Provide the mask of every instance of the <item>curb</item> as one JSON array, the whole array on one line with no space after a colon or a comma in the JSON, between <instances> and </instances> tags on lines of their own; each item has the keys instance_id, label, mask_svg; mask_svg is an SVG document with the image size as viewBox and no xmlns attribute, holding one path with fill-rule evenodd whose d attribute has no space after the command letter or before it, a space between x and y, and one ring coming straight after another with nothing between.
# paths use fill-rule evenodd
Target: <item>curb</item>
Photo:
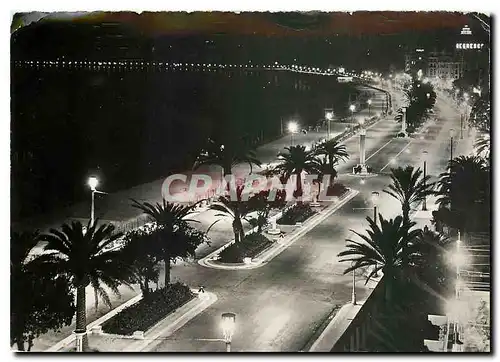
<instances>
[{"instance_id":1,"label":"curb","mask_svg":"<svg viewBox=\"0 0 500 362\"><path fill-rule=\"evenodd\" d=\"M266 264L286 249L302 236L320 223L344 205L359 193L359 191L351 189L344 197L334 204L312 217L304 226L297 229L291 233L288 239L281 242L277 242L270 248L258 255L257 260L252 260L251 264L230 266L228 265L221 265L213 262L211 259L228 246L235 242L231 241L212 253L201 259L197 262L202 266L215 269L232 270L248 270L258 268Z\"/></svg>"},{"instance_id":2,"label":"curb","mask_svg":"<svg viewBox=\"0 0 500 362\"><path fill-rule=\"evenodd\" d=\"M123 352L146 352L151 350L161 343L163 339L157 339L161 336L168 336L172 334L182 327L188 322L206 309L218 300L217 296L213 293L205 291L202 298L198 293L198 298L182 306L189 310L182 313L182 309L171 314L151 328L144 335L145 339L140 341L136 344L125 349Z\"/></svg>"},{"instance_id":3,"label":"curb","mask_svg":"<svg viewBox=\"0 0 500 362\"><path fill-rule=\"evenodd\" d=\"M166 332L173 333L214 303L219 298L213 293L204 291L205 296L201 297L197 289L190 289L194 293L198 296L168 315L144 333L145 339L139 341L122 352L137 352L142 350L152 343L162 334ZM87 325L87 333L92 335L92 328L100 325L131 305L136 303L143 298L141 293L133 298L116 308L97 320ZM57 352L75 341L75 335L74 334L64 339L43 352ZM99 333L98 335L105 337L110 336L117 338L135 340L132 336L119 335L104 333ZM168 323L167 327L162 325Z\"/></svg>"},{"instance_id":4,"label":"curb","mask_svg":"<svg viewBox=\"0 0 500 362\"><path fill-rule=\"evenodd\" d=\"M330 352L330 350L325 351L320 349L319 344L322 342L326 335L340 319L346 317L351 308L356 307L360 308L355 312L358 313L365 301L359 301L355 306L351 303L345 304L339 309L335 315L322 332L307 351L308 352ZM327 343L333 347L337 341L334 340ZM349 326L352 320L353 319L345 318L348 322L347 326ZM345 330L345 329L338 335L337 339L341 337Z\"/></svg>"},{"instance_id":5,"label":"curb","mask_svg":"<svg viewBox=\"0 0 500 362\"><path fill-rule=\"evenodd\" d=\"M142 293L130 299L126 302L117 307L98 319L90 323L86 327L87 333L90 333L93 327L101 324L108 320L120 312L124 309L134 304L143 298ZM43 352L55 352L75 341L76 335L72 334L65 338Z\"/></svg>"}]
</instances>

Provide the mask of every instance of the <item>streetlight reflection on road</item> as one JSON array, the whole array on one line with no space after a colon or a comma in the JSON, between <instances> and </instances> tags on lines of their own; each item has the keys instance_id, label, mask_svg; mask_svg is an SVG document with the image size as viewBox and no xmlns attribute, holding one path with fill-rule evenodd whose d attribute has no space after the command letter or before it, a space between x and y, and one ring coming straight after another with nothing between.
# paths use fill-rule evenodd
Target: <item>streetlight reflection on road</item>
<instances>
[{"instance_id":1,"label":"streetlight reflection on road","mask_svg":"<svg viewBox=\"0 0 500 362\"><path fill-rule=\"evenodd\" d=\"M295 122L293 121L288 124L288 131L290 132L291 138L291 146L293 146L293 135L298 132L298 124Z\"/></svg>"}]
</instances>

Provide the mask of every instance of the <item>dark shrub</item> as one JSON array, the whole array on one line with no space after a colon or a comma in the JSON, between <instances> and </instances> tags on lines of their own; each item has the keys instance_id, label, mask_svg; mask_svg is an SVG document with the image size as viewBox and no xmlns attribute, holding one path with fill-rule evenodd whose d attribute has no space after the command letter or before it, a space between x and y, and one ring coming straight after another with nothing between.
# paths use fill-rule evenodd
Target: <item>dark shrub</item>
<instances>
[{"instance_id":1,"label":"dark shrub","mask_svg":"<svg viewBox=\"0 0 500 362\"><path fill-rule=\"evenodd\" d=\"M125 335L131 335L136 331L141 331L145 332L169 314L192 299L194 295L186 285L178 282L164 288L158 289L146 296L140 301L125 309L107 321L102 325L102 329L106 333Z\"/></svg>"},{"instance_id":2,"label":"dark shrub","mask_svg":"<svg viewBox=\"0 0 500 362\"><path fill-rule=\"evenodd\" d=\"M327 188L327 196L335 196L339 197L343 195L344 193L348 191L348 187L347 189L343 184L337 183Z\"/></svg>"},{"instance_id":3,"label":"dark shrub","mask_svg":"<svg viewBox=\"0 0 500 362\"><path fill-rule=\"evenodd\" d=\"M241 252L239 245L236 243L234 243L227 247L219 253L219 261L226 263L242 263L243 261L242 250Z\"/></svg>"},{"instance_id":4,"label":"dark shrub","mask_svg":"<svg viewBox=\"0 0 500 362\"><path fill-rule=\"evenodd\" d=\"M278 224L287 225L294 225L298 222L303 222L315 213L312 209L309 204L305 203L298 203L293 206L285 211L280 219L276 220Z\"/></svg>"},{"instance_id":5,"label":"dark shrub","mask_svg":"<svg viewBox=\"0 0 500 362\"><path fill-rule=\"evenodd\" d=\"M401 132L397 134L398 139L400 137L405 137L406 136L405 133Z\"/></svg>"},{"instance_id":6,"label":"dark shrub","mask_svg":"<svg viewBox=\"0 0 500 362\"><path fill-rule=\"evenodd\" d=\"M244 239L238 243L235 243L224 249L219 255L220 259L219 260L224 263L242 263L245 257L249 257L253 258L267 248L272 245L273 242L263 235L258 233L251 233L253 234L246 235Z\"/></svg>"}]
</instances>

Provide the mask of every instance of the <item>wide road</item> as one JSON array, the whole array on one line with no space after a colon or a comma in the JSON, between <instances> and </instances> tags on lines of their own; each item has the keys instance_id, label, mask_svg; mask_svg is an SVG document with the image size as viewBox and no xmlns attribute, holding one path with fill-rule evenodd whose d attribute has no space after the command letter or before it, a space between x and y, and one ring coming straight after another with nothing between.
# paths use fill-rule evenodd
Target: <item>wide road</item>
<instances>
[{"instance_id":1,"label":"wide road","mask_svg":"<svg viewBox=\"0 0 500 362\"><path fill-rule=\"evenodd\" d=\"M151 183L140 185L130 189L103 196L96 199L96 215L104 220L125 220L137 216L140 212L130 206L130 198L152 202L161 201L161 186L164 180L160 179ZM210 241L210 246L203 244L196 250L198 258L204 257L214 250L226 243L232 236L231 224L230 220L224 220L214 226L209 233ZM57 227L61 221L55 222L59 216L62 220L69 217L77 219L85 219L87 213L90 208L90 204L81 203L64 211L61 215L52 215L48 218L38 220L38 224L32 223L44 228ZM286 136L262 146L257 149L257 157L263 161L268 163L276 160L276 155L290 145L290 137ZM73 326L63 327L59 333L49 332L36 340L33 350L44 350L71 333ZM97 311L94 307L94 291L88 286L86 295L87 305L87 321L92 322L110 310L101 301ZM314 142L326 137L326 128L320 132L310 132L306 134L300 133L294 136L294 144L310 145ZM137 294L137 290L131 290L125 287L120 287L121 297L110 295L113 307L120 305ZM201 223L194 226L206 229L215 219L213 211L209 210L200 213L192 218L197 219ZM374 91L372 99L371 115L381 111L385 95ZM395 130L395 121L379 122L380 126L373 127L388 136ZM193 286L197 283L188 279L177 277L176 271L184 268L188 263L183 262L173 266L172 281L178 279ZM331 133L332 137L342 132L350 124L342 123L336 123L331 121ZM364 109L354 114L354 121L368 116L368 110ZM356 141L349 141L348 152L356 154ZM368 143L378 144L378 139L368 138ZM247 166L239 164L236 168L244 171ZM42 252L41 244L35 252ZM203 276L207 271L201 270Z\"/></svg>"},{"instance_id":2,"label":"wide road","mask_svg":"<svg viewBox=\"0 0 500 362\"><path fill-rule=\"evenodd\" d=\"M358 139L354 137L344 142L353 159L340 167L340 181L362 191L354 199L309 232L264 267L248 271L227 271L204 268L196 263L182 263L174 266L171 279L185 282L192 286L204 285L207 289L216 293L219 299L215 304L190 322L172 336L165 336L150 347L156 351L221 351L225 347L220 343L209 342L198 339L220 338L219 321L221 312L232 311L238 314L238 328L233 345L236 351L296 351L303 348L317 329L337 304L344 304L350 300L352 284L350 276L342 276L345 266L340 264L336 256L343 248L350 229L362 231L366 225L365 216L371 214L370 194L372 190L382 191L390 181L386 174L392 166L411 164L419 166L421 162L419 152L424 146L430 153L429 174L436 175L442 171L441 167L445 164L449 153L448 132L451 126L456 127L458 116L453 113L453 107L440 98L437 112L444 117L430 127L423 139L392 139L400 126L391 119L382 120L367 130L367 161L377 172L383 170L380 175L364 180L348 175L350 168L357 163ZM379 211L389 218L398 215L400 208L399 204L381 192ZM211 247L200 251L198 257L203 257L227 240L231 234L229 222L220 229ZM355 286L360 300L367 292L362 281ZM454 154L458 155L465 140L457 142ZM406 148L415 152L406 153Z\"/></svg>"},{"instance_id":3,"label":"wide road","mask_svg":"<svg viewBox=\"0 0 500 362\"><path fill-rule=\"evenodd\" d=\"M223 343L209 342L202 339L220 338L219 322L221 313L230 311L237 314L237 330L232 343L234 351L299 351L306 345L335 306L348 303L351 297L352 277L341 274L346 266L341 264L336 255L344 248L346 237L352 236L350 229L361 231L366 227L365 217L372 214L370 197L373 190L380 191L379 210L385 217L393 217L400 214L400 204L381 191L390 183L389 175L390 167L408 165L421 166L421 151L426 148L430 154L429 173L434 177L441 172L449 156L449 128L456 128L459 121L458 114L453 114L453 108L445 99L440 98L437 105L439 120L431 124L422 139L391 139L390 134L400 126L388 119L378 123L367 132L367 141L370 145L369 160L375 171L383 171L378 176L367 178L361 184L361 179L344 173L340 176L340 181L362 191L356 197L297 241L277 257L261 268L249 271L230 271L206 269L196 264L180 266L173 271L174 277L196 285L203 285L218 295L219 299L216 303L171 336L164 336L149 346L154 351L224 351ZM469 152L471 142L468 138L455 142L455 155ZM367 292L363 280L356 284L358 298L362 299ZM345 143L351 154L355 153L358 141L351 139ZM341 170L349 169L351 165L347 164Z\"/></svg>"}]
</instances>

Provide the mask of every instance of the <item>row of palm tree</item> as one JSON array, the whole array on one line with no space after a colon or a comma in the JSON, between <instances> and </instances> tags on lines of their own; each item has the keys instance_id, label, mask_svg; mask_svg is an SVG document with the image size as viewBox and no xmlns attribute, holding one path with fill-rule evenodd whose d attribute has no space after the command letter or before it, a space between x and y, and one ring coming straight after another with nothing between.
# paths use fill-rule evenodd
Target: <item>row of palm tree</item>
<instances>
[{"instance_id":1,"label":"row of palm tree","mask_svg":"<svg viewBox=\"0 0 500 362\"><path fill-rule=\"evenodd\" d=\"M347 248L338 255L345 258L340 261L352 261L352 265L346 269L345 274L360 268L372 268L367 277L367 281L380 271L384 272L384 283L386 287L386 300L390 301L392 287L402 281L411 279L423 281L426 288L435 289L444 287L446 272L443 262L443 257L448 238L445 234L425 230L411 229L416 224L409 219L410 211L427 196L434 194L438 197L439 212L434 215L454 229L461 231L462 235L467 231L477 231L479 222L483 228L489 228L489 205L490 201L489 186L489 169L485 160L477 156L461 156L452 160L448 166L448 172L442 173L437 184L437 191L432 191L434 184L429 182L429 176L423 177L421 170L408 166L391 170L391 184L383 191L401 202L402 214L393 219L387 220L379 213L379 224L371 218L367 218L369 227L364 234L350 230L362 240L347 239Z\"/></svg>"},{"instance_id":2,"label":"row of palm tree","mask_svg":"<svg viewBox=\"0 0 500 362\"><path fill-rule=\"evenodd\" d=\"M86 289L89 285L94 289L96 308L100 297L111 309L111 301L108 294L108 290L119 296L119 287L123 285L130 288L137 282L146 295L150 289L149 283L158 281L159 263L163 261L165 272L164 286L170 285L170 264L180 258L194 257L197 246L208 241L204 232L195 229L188 224L195 221L188 218L194 206L187 206L172 204L165 201L161 204L140 203L134 200L132 205L148 215L152 224L148 230L135 230L124 235L115 231L115 226L108 224L99 225L98 220L85 226L79 221L61 225L61 229L50 229L49 233L41 235L37 232L16 234L11 239L11 276L12 280L11 319L17 325L12 330L11 343L16 343L19 349L23 350L25 341L31 343L34 338L48 329L60 328L64 324L70 324L75 311L67 309L73 304L72 290L76 290L76 331L86 331ZM44 279L47 290L52 290L56 287L61 294L40 295L33 301L29 301L35 305L58 306L61 310L58 317L52 316L51 321L45 322L46 328L41 330L38 324L34 326L25 321L30 317L31 310L27 308L20 310L16 309L17 301L26 297L25 283L19 275L32 275L41 274L43 279L54 275L54 279ZM27 255L40 242L45 242L44 253L27 261ZM110 247L124 236L125 246L119 249ZM83 342L83 349L88 351L88 342L85 334ZM67 289L61 281L54 284L54 280L67 281ZM66 307L62 306L62 301L66 302Z\"/></svg>"},{"instance_id":3,"label":"row of palm tree","mask_svg":"<svg viewBox=\"0 0 500 362\"><path fill-rule=\"evenodd\" d=\"M189 206L173 204L165 201L154 204L132 200L132 206L147 214L152 225L142 230L134 230L124 235L117 232L112 224L99 225L99 221L85 225L78 221L62 225L60 229L51 229L47 234L31 233L12 234L11 243L11 283L12 287L11 310L12 331L11 344L16 343L19 349L24 350L26 340L30 349L34 338L50 329L56 329L71 322L76 309L76 331L86 331L86 287L91 286L94 290L97 309L99 297L111 308L108 290L119 296L119 286L131 287L138 283L144 295L150 292L151 282L158 285L159 263L163 263L165 271L164 284L169 286L171 263L175 263L177 259L194 257L197 246L207 241L206 233L193 228L190 224L198 222L189 218L196 205ZM278 168L287 177L294 173L299 174L303 171L316 172L320 164L315 158L322 153L328 162L323 162L323 171L336 175L335 166L338 161L347 158L345 147L328 141L313 152L305 150L303 146L290 147L281 155L281 163ZM260 165L253 150L241 146L238 142L218 144L211 139L206 150L200 156L195 165L216 164L221 166L225 175L229 175L236 164L245 162L251 165ZM237 241L244 237L242 221L251 211L262 209L262 203L255 201L246 203L232 200L223 196L211 208L221 213L217 216L231 215L233 219L233 228ZM33 258L27 256L39 242L45 242L44 254ZM117 250L111 247L119 240L125 238L125 246ZM31 290L36 297L33 301L28 301L25 294ZM83 349L88 351L88 343L86 335L83 341ZM74 303L73 290L76 290L76 307ZM301 193L301 184L297 183L298 193ZM39 273L41 277L35 278Z\"/></svg>"},{"instance_id":4,"label":"row of palm tree","mask_svg":"<svg viewBox=\"0 0 500 362\"><path fill-rule=\"evenodd\" d=\"M349 157L345 147L333 140L323 143L311 150L301 145L285 147L285 151L278 154L278 165L271 169L266 171L266 175L280 175L282 181L288 180L292 175L296 175L296 183L294 197L299 198L303 195L302 178L302 173L317 174L321 182L324 175L331 175L328 187L332 186L337 175L336 167L340 161L345 161ZM217 165L221 167L225 176L230 175L235 165L241 163L246 163L250 165L250 172L252 172L252 165L260 166L261 162L256 158L254 150L243 147L241 142L230 141L223 144L218 143L213 140L209 140L209 144L200 155L192 168L196 169L204 165ZM236 198L225 195L218 198L217 202L210 205L210 209L217 211L216 217L229 217L232 221L233 230L236 243L244 238L243 219L251 223L253 219L246 218L251 212L262 210L267 210L266 219L269 213L269 206L257 201L263 195L251 197L247 202L242 201L243 188L236 187ZM260 231L265 221L260 213L261 219L256 221ZM283 207L283 202L273 203L273 207ZM218 219L212 224L210 228L222 219Z\"/></svg>"}]
</instances>

